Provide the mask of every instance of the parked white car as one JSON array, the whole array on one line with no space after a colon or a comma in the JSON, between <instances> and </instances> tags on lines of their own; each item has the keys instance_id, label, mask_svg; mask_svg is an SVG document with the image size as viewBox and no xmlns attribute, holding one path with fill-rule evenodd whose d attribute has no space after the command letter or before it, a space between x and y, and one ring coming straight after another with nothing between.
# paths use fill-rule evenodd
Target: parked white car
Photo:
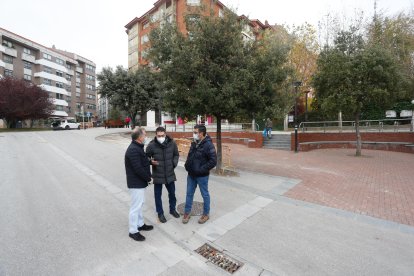
<instances>
[{"instance_id":1,"label":"parked white car","mask_svg":"<svg viewBox=\"0 0 414 276\"><path fill-rule=\"evenodd\" d=\"M76 120L70 119L60 119L62 120L57 120L52 123L51 126L54 129L63 129L67 130L72 129L80 129L80 124L75 121Z\"/></svg>"}]
</instances>

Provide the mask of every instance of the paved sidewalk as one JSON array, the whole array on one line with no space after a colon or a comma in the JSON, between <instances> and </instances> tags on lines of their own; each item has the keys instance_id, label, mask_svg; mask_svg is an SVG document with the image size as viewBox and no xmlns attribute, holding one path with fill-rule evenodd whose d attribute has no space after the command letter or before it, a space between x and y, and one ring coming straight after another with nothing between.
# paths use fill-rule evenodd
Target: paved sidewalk
<instances>
[{"instance_id":1,"label":"paved sidewalk","mask_svg":"<svg viewBox=\"0 0 414 276\"><path fill-rule=\"evenodd\" d=\"M281 150L251 149L244 146L231 144L233 165L238 169L259 172L271 175L300 179L300 183L288 191L284 195L291 198L349 211L364 215L380 218L404 224L414 226L414 154L368 150L362 150L363 156L358 158L354 156L356 150L350 149L329 149L295 153Z\"/></svg>"}]
</instances>

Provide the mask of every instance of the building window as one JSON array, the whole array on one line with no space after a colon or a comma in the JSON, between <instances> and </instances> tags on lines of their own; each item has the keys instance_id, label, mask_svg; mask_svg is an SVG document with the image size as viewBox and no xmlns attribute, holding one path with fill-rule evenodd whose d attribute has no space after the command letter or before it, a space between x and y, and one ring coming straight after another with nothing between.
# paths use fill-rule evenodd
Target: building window
<instances>
[{"instance_id":1,"label":"building window","mask_svg":"<svg viewBox=\"0 0 414 276\"><path fill-rule=\"evenodd\" d=\"M86 84L86 88L89 90L93 91L93 86L89 84Z\"/></svg>"},{"instance_id":2,"label":"building window","mask_svg":"<svg viewBox=\"0 0 414 276\"><path fill-rule=\"evenodd\" d=\"M95 95L89 94L86 95L87 99L95 99Z\"/></svg>"},{"instance_id":3,"label":"building window","mask_svg":"<svg viewBox=\"0 0 414 276\"><path fill-rule=\"evenodd\" d=\"M43 70L44 72L52 74L53 72L52 73L52 68L45 66L44 65Z\"/></svg>"},{"instance_id":4,"label":"building window","mask_svg":"<svg viewBox=\"0 0 414 276\"><path fill-rule=\"evenodd\" d=\"M12 56L4 55L3 60L5 63L13 64L13 57Z\"/></svg>"},{"instance_id":5,"label":"building window","mask_svg":"<svg viewBox=\"0 0 414 276\"><path fill-rule=\"evenodd\" d=\"M62 59L56 58L56 63L61 64L59 65L64 65L64 61Z\"/></svg>"},{"instance_id":6,"label":"building window","mask_svg":"<svg viewBox=\"0 0 414 276\"><path fill-rule=\"evenodd\" d=\"M56 99L59 99L63 100L64 95L62 94L57 93L56 95Z\"/></svg>"},{"instance_id":7,"label":"building window","mask_svg":"<svg viewBox=\"0 0 414 276\"><path fill-rule=\"evenodd\" d=\"M10 76L9 77L13 76L13 71L11 70L5 69L4 71L4 75L6 76Z\"/></svg>"},{"instance_id":8,"label":"building window","mask_svg":"<svg viewBox=\"0 0 414 276\"><path fill-rule=\"evenodd\" d=\"M59 82L56 82L56 87L60 88L64 88L64 84Z\"/></svg>"},{"instance_id":9,"label":"building window","mask_svg":"<svg viewBox=\"0 0 414 276\"><path fill-rule=\"evenodd\" d=\"M30 75L24 74L24 80L31 81L32 80L32 76Z\"/></svg>"},{"instance_id":10,"label":"building window","mask_svg":"<svg viewBox=\"0 0 414 276\"><path fill-rule=\"evenodd\" d=\"M144 23L142 28L145 29L149 27L150 25L150 24L148 21Z\"/></svg>"},{"instance_id":11,"label":"building window","mask_svg":"<svg viewBox=\"0 0 414 276\"><path fill-rule=\"evenodd\" d=\"M72 70L72 66L70 64L66 64L66 68L70 70Z\"/></svg>"},{"instance_id":12,"label":"building window","mask_svg":"<svg viewBox=\"0 0 414 276\"><path fill-rule=\"evenodd\" d=\"M224 13L223 9L219 9L219 17L223 18L224 17Z\"/></svg>"},{"instance_id":13,"label":"building window","mask_svg":"<svg viewBox=\"0 0 414 276\"><path fill-rule=\"evenodd\" d=\"M59 71L56 71L56 75L62 77L63 77L63 72Z\"/></svg>"},{"instance_id":14,"label":"building window","mask_svg":"<svg viewBox=\"0 0 414 276\"><path fill-rule=\"evenodd\" d=\"M86 79L90 81L94 81L95 79L95 77L91 75L86 74Z\"/></svg>"},{"instance_id":15,"label":"building window","mask_svg":"<svg viewBox=\"0 0 414 276\"><path fill-rule=\"evenodd\" d=\"M71 97L69 96L68 97L67 95L66 100L69 104L71 101Z\"/></svg>"},{"instance_id":16,"label":"building window","mask_svg":"<svg viewBox=\"0 0 414 276\"><path fill-rule=\"evenodd\" d=\"M63 109L63 106L60 105L56 105L55 110L62 111L63 111L64 107Z\"/></svg>"},{"instance_id":17,"label":"building window","mask_svg":"<svg viewBox=\"0 0 414 276\"><path fill-rule=\"evenodd\" d=\"M43 58L44 58L48 60L52 60L52 56L46 53L43 53Z\"/></svg>"},{"instance_id":18,"label":"building window","mask_svg":"<svg viewBox=\"0 0 414 276\"><path fill-rule=\"evenodd\" d=\"M87 70L91 71L95 71L95 67L91 65L87 64L85 66Z\"/></svg>"},{"instance_id":19,"label":"building window","mask_svg":"<svg viewBox=\"0 0 414 276\"><path fill-rule=\"evenodd\" d=\"M14 48L14 47L13 43L9 42L11 41L3 40L2 45L7 47L10 48Z\"/></svg>"},{"instance_id":20,"label":"building window","mask_svg":"<svg viewBox=\"0 0 414 276\"><path fill-rule=\"evenodd\" d=\"M149 40L149 38L147 34L146 34L142 36L141 39L141 44L147 43Z\"/></svg>"},{"instance_id":21,"label":"building window","mask_svg":"<svg viewBox=\"0 0 414 276\"><path fill-rule=\"evenodd\" d=\"M32 63L25 61L23 61L24 67L26 69L32 70Z\"/></svg>"},{"instance_id":22,"label":"building window","mask_svg":"<svg viewBox=\"0 0 414 276\"><path fill-rule=\"evenodd\" d=\"M79 98L80 98L80 92L76 92L76 97Z\"/></svg>"},{"instance_id":23,"label":"building window","mask_svg":"<svg viewBox=\"0 0 414 276\"><path fill-rule=\"evenodd\" d=\"M199 6L201 5L200 0L187 0L187 5L194 6Z\"/></svg>"},{"instance_id":24,"label":"building window","mask_svg":"<svg viewBox=\"0 0 414 276\"><path fill-rule=\"evenodd\" d=\"M23 52L26 54L31 55L31 50L27 48L23 48Z\"/></svg>"},{"instance_id":25,"label":"building window","mask_svg":"<svg viewBox=\"0 0 414 276\"><path fill-rule=\"evenodd\" d=\"M70 82L71 82L71 76L70 75L66 75L66 80Z\"/></svg>"},{"instance_id":26,"label":"building window","mask_svg":"<svg viewBox=\"0 0 414 276\"><path fill-rule=\"evenodd\" d=\"M49 79L43 79L43 84L48 85L52 85L52 81Z\"/></svg>"},{"instance_id":27,"label":"building window","mask_svg":"<svg viewBox=\"0 0 414 276\"><path fill-rule=\"evenodd\" d=\"M76 83L76 87L79 88L80 88L80 82L77 81Z\"/></svg>"}]
</instances>

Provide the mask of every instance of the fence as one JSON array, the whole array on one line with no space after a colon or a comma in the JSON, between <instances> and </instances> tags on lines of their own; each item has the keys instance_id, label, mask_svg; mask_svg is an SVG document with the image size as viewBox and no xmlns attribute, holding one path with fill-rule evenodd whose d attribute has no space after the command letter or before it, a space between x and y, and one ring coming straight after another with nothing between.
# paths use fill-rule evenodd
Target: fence
<instances>
[{"instance_id":1,"label":"fence","mask_svg":"<svg viewBox=\"0 0 414 276\"><path fill-rule=\"evenodd\" d=\"M224 132L234 132L253 131L252 127L252 123L222 123L221 127L221 131ZM165 124L165 127L167 131L174 132L192 132L194 127L197 123L187 123L182 125L170 124ZM215 132L217 131L217 127L216 122L212 124L206 125L207 131L208 132ZM259 125L255 123L255 130L259 129Z\"/></svg>"},{"instance_id":2,"label":"fence","mask_svg":"<svg viewBox=\"0 0 414 276\"><path fill-rule=\"evenodd\" d=\"M386 119L382 120L360 120L359 125L360 131L365 132L381 132L386 131L391 132L391 131L395 132L410 131L411 119ZM355 132L355 121L322 121L320 122L300 122L299 128L302 132L313 131L334 132Z\"/></svg>"},{"instance_id":3,"label":"fence","mask_svg":"<svg viewBox=\"0 0 414 276\"><path fill-rule=\"evenodd\" d=\"M222 145L222 169L226 169L233 168L231 158L231 150L229 146L227 145ZM187 156L191 146L191 140L183 138L177 138L179 139L174 139L177 145L178 149L179 152L181 156Z\"/></svg>"}]
</instances>

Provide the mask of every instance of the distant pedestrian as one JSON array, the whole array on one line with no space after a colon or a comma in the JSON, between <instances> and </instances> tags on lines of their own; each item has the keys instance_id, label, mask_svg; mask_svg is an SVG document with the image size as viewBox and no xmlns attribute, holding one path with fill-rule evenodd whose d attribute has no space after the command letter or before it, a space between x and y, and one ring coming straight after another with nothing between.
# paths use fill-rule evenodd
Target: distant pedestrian
<instances>
[{"instance_id":1,"label":"distant pedestrian","mask_svg":"<svg viewBox=\"0 0 414 276\"><path fill-rule=\"evenodd\" d=\"M131 135L132 141L125 154L125 165L127 181L127 186L129 189L131 196L131 204L129 214L129 237L137 241L144 241L145 237L139 233L141 231L148 231L153 229L153 226L144 224L143 207L145 200L145 189L151 180L150 163L144 151L144 142L146 138L146 132L144 128L135 128Z\"/></svg>"},{"instance_id":2,"label":"distant pedestrian","mask_svg":"<svg viewBox=\"0 0 414 276\"><path fill-rule=\"evenodd\" d=\"M175 186L176 176L174 170L178 166L179 156L178 147L173 139L167 135L164 127L158 127L156 130L156 136L148 145L146 151L148 157L151 158L153 183L154 185L154 193L156 209L160 222L165 224L166 220L164 213L162 203L162 195L163 183L168 191L169 203L169 212L173 217L178 218L180 217L176 210L176 205Z\"/></svg>"},{"instance_id":3,"label":"distant pedestrian","mask_svg":"<svg viewBox=\"0 0 414 276\"><path fill-rule=\"evenodd\" d=\"M130 127L130 123L131 119L128 117L126 117L125 120L125 127L128 128Z\"/></svg>"},{"instance_id":4,"label":"distant pedestrian","mask_svg":"<svg viewBox=\"0 0 414 276\"><path fill-rule=\"evenodd\" d=\"M272 120L269 118L267 118L265 125L266 135L269 139L271 138L271 134L273 125Z\"/></svg>"},{"instance_id":5,"label":"distant pedestrian","mask_svg":"<svg viewBox=\"0 0 414 276\"><path fill-rule=\"evenodd\" d=\"M191 212L194 194L198 184L204 203L203 214L198 221L201 224L205 223L209 218L210 206L210 197L208 189L209 172L216 166L217 161L216 150L210 137L206 132L206 127L202 125L195 125L193 134L194 142L192 142L185 165L185 169L188 171L187 182L187 190L184 216L182 221L185 225L189 221Z\"/></svg>"}]
</instances>

